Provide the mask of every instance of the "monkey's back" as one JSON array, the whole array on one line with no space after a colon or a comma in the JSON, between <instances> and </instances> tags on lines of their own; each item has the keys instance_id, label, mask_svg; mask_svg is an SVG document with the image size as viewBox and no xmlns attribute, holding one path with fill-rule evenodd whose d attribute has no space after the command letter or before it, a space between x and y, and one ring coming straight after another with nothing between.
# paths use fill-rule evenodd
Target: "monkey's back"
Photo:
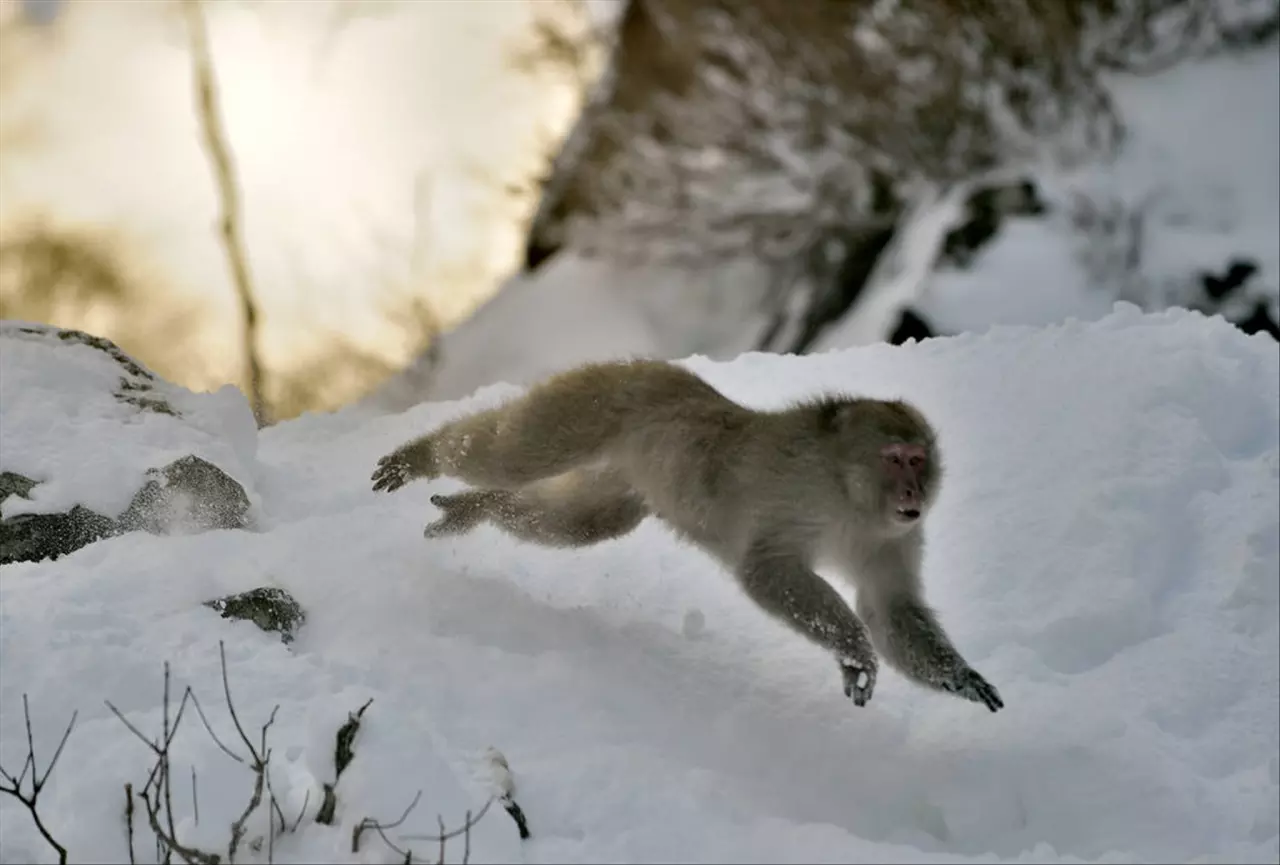
<instances>
[{"instance_id":1,"label":"monkey's back","mask_svg":"<svg viewBox=\"0 0 1280 865\"><path fill-rule=\"evenodd\" d=\"M735 505L740 500L736 465L758 414L729 399L694 373L673 364L646 360L603 365L591 374L612 380L613 389L606 401L617 409L622 420L616 439L606 458L644 499L651 512L686 537L720 557L734 544L732 527L740 524Z\"/></svg>"}]
</instances>

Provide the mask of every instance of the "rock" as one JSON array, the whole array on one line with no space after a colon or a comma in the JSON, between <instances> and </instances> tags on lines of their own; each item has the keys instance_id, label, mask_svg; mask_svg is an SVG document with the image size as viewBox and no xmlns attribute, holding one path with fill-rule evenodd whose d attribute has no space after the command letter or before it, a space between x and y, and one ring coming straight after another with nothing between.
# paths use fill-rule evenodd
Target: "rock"
<instances>
[{"instance_id":1,"label":"rock","mask_svg":"<svg viewBox=\"0 0 1280 865\"><path fill-rule=\"evenodd\" d=\"M1249 259L1233 258L1225 272L1221 275L1208 272L1200 272L1199 279L1204 293L1212 301L1219 302L1224 300L1244 286L1259 270L1257 263Z\"/></svg>"},{"instance_id":2,"label":"rock","mask_svg":"<svg viewBox=\"0 0 1280 865\"><path fill-rule=\"evenodd\" d=\"M21 514L0 522L0 565L23 561L39 561L45 559L55 559L100 539L118 533L114 521L77 504L65 513L35 514Z\"/></svg>"},{"instance_id":3,"label":"rock","mask_svg":"<svg viewBox=\"0 0 1280 865\"><path fill-rule=\"evenodd\" d=\"M122 531L143 530L154 534L189 533L218 529L233 529L246 528L249 500L242 486L213 464L196 456L185 456L160 469L150 469L146 474L148 479L118 521Z\"/></svg>"},{"instance_id":4,"label":"rock","mask_svg":"<svg viewBox=\"0 0 1280 865\"><path fill-rule=\"evenodd\" d=\"M1010 216L1036 217L1044 215L1048 209L1034 183L1028 179L1013 183L991 185L977 189L967 200L965 220L946 234L940 257L941 261L963 269L970 266L979 251L992 242L997 234L1004 219Z\"/></svg>"},{"instance_id":5,"label":"rock","mask_svg":"<svg viewBox=\"0 0 1280 865\"><path fill-rule=\"evenodd\" d=\"M1257 300L1253 305L1251 312L1248 316L1235 323L1244 332L1251 335L1264 332L1280 342L1280 320L1272 313L1270 304L1264 300Z\"/></svg>"},{"instance_id":6,"label":"rock","mask_svg":"<svg viewBox=\"0 0 1280 865\"><path fill-rule=\"evenodd\" d=\"M891 344L900 345L910 340L921 342L936 335L925 319L909 307L905 307L900 311L898 322L889 338Z\"/></svg>"},{"instance_id":7,"label":"rock","mask_svg":"<svg viewBox=\"0 0 1280 865\"><path fill-rule=\"evenodd\" d=\"M118 401L132 405L141 409L176 416L180 415L165 399L152 393L158 378L130 357L110 340L73 329L63 329L46 326L24 324L13 328L13 332L41 338L55 337L63 342L83 345L101 352L111 359L123 371L113 395Z\"/></svg>"},{"instance_id":8,"label":"rock","mask_svg":"<svg viewBox=\"0 0 1280 865\"><path fill-rule=\"evenodd\" d=\"M0 321L0 401L4 406L0 426L0 564L56 558L99 539L134 530L163 533L246 527L254 491L246 484L256 457L257 428L244 395L229 385L216 393L194 393L160 378L107 339L78 331L24 322Z\"/></svg>"},{"instance_id":9,"label":"rock","mask_svg":"<svg viewBox=\"0 0 1280 865\"><path fill-rule=\"evenodd\" d=\"M0 522L0 565L22 561L35 561L47 558L55 558L115 532L114 522L79 505L64 514L22 514ZM15 472L0 472L0 504L12 494L27 500L38 482Z\"/></svg>"},{"instance_id":10,"label":"rock","mask_svg":"<svg viewBox=\"0 0 1280 865\"><path fill-rule=\"evenodd\" d=\"M298 628L305 623L305 613L299 604L284 590L274 587L260 587L245 592L207 601L203 605L220 613L222 617L251 621L265 631L279 633L284 644L293 642Z\"/></svg>"},{"instance_id":11,"label":"rock","mask_svg":"<svg viewBox=\"0 0 1280 865\"><path fill-rule=\"evenodd\" d=\"M0 504L11 495L17 495L22 498L29 499L29 492L36 486L37 482L14 472L6 471L0 473Z\"/></svg>"}]
</instances>

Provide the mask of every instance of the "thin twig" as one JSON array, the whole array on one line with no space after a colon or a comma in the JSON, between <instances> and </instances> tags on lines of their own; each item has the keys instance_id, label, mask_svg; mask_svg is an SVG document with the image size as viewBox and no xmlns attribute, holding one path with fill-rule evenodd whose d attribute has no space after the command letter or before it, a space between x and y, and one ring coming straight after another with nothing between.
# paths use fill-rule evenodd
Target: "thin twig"
<instances>
[{"instance_id":1,"label":"thin twig","mask_svg":"<svg viewBox=\"0 0 1280 865\"><path fill-rule=\"evenodd\" d=\"M304 796L304 801L295 820L289 828L289 832L292 833L296 832L305 814L306 808L309 803L310 789L307 789Z\"/></svg>"},{"instance_id":2,"label":"thin twig","mask_svg":"<svg viewBox=\"0 0 1280 865\"><path fill-rule=\"evenodd\" d=\"M125 815L127 834L127 841L129 856L130 865L136 865L136 861L133 840L133 827L134 813L133 788L131 783L126 782L124 785L125 799Z\"/></svg>"},{"instance_id":3,"label":"thin twig","mask_svg":"<svg viewBox=\"0 0 1280 865\"><path fill-rule=\"evenodd\" d=\"M27 808L37 829L49 845L57 852L60 865L67 863L67 850L56 840L45 826L38 812L38 798L60 757L78 716L78 710L74 712L42 776L37 765L29 708L28 695L24 692L22 696L28 751L19 774L15 777L0 767L0 778L8 783L0 786L0 792L10 794ZM22 785L29 769L31 773L31 793L22 793Z\"/></svg>"},{"instance_id":4,"label":"thin twig","mask_svg":"<svg viewBox=\"0 0 1280 865\"><path fill-rule=\"evenodd\" d=\"M395 828L402 824L417 805L421 798L423 790L419 789L412 800L398 819L390 823L382 824L372 818L367 817L361 820L353 829L352 852L358 852L360 838L364 830L368 828Z\"/></svg>"}]
</instances>

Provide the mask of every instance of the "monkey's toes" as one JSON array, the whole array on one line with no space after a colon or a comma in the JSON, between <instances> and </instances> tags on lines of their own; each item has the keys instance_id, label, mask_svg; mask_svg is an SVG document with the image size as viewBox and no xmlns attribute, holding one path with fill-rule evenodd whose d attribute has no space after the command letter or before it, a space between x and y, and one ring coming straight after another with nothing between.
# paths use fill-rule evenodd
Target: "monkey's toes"
<instances>
[{"instance_id":1,"label":"monkey's toes","mask_svg":"<svg viewBox=\"0 0 1280 865\"><path fill-rule=\"evenodd\" d=\"M865 706L870 699L874 690L876 678L876 672L874 667L856 662L841 661L841 667L844 684L844 694L853 701L856 706Z\"/></svg>"}]
</instances>

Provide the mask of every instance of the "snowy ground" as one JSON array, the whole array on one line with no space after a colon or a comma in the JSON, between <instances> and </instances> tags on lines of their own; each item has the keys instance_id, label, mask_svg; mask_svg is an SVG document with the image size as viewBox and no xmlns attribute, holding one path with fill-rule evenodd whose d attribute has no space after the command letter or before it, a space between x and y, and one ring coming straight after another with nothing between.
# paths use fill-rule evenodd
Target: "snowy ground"
<instances>
[{"instance_id":1,"label":"snowy ground","mask_svg":"<svg viewBox=\"0 0 1280 865\"><path fill-rule=\"evenodd\" d=\"M915 399L940 427L950 477L932 521L926 572L931 597L964 653L1000 688L1008 707L999 713L916 689L889 672L864 710L845 700L830 660L752 608L710 561L648 523L629 538L580 552L537 550L485 529L463 539L429 543L420 536L440 484L416 483L391 496L372 494L367 478L378 456L453 414L515 392L508 386L370 421L353 412L288 421L261 434L255 470L262 530L163 538L136 534L100 542L53 563L7 565L0 574L0 765L17 772L23 757L21 694L29 692L41 765L74 709L80 719L40 804L43 817L76 861L127 862L122 784L142 785L150 755L102 703L110 699L142 731L160 730L161 662L171 661L176 690L192 684L223 739L236 741L220 693L217 641L226 640L230 683L242 721L254 732L280 704L270 740L273 788L289 816L332 775L334 733L348 713L373 698L338 790L337 826L311 824L275 843L275 861L397 861L375 837L350 855L351 828L364 816L394 819L420 788L424 800L392 838L435 831L437 813L452 827L487 797L482 751L492 744L506 754L535 837L522 845L508 816L495 809L474 831L473 862L772 861L827 862L1277 861L1280 851L1280 354L1269 337L1247 338L1221 320L1181 312L1142 317L1129 306L1097 323L1008 329L896 348L884 345L800 358L750 354L730 363L688 362L733 397L763 408L832 387ZM249 772L225 757L191 719L175 747L175 807L183 840L225 850L228 825L249 797ZM249 624L220 621L200 600L265 584L287 587L310 613L291 648ZM0 798L0 860L54 862L20 805ZM198 769L200 822L194 822L188 767ZM139 862L154 853L137 827ZM265 851L242 850L240 861L267 861ZM418 842L418 853L435 861L435 844Z\"/></svg>"}]
</instances>

